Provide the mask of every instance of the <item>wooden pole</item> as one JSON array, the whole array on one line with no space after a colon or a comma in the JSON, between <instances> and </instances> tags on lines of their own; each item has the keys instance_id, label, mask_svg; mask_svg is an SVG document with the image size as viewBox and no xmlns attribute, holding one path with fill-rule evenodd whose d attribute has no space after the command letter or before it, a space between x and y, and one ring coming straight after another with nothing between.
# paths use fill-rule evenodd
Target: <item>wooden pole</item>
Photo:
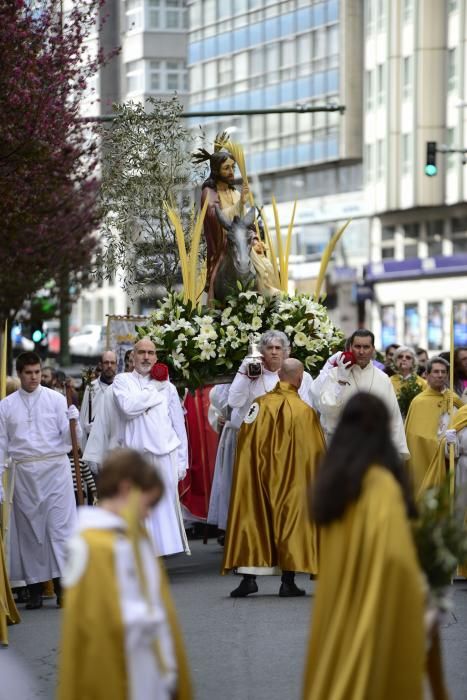
<instances>
[{"instance_id":1,"label":"wooden pole","mask_svg":"<svg viewBox=\"0 0 467 700\"><path fill-rule=\"evenodd\" d=\"M453 419L454 403L454 328L453 305L451 309L450 334L450 380L449 385L450 389L449 406L450 423ZM449 446L449 469L450 491L451 497L454 498L455 486L455 463L454 446L451 442Z\"/></svg>"},{"instance_id":2,"label":"wooden pole","mask_svg":"<svg viewBox=\"0 0 467 700\"><path fill-rule=\"evenodd\" d=\"M77 491L77 495L78 505L84 505L83 491L82 486L80 467L78 442L76 432L76 424L74 420L69 420L73 459L75 468L75 472ZM66 384L66 398L68 407L72 406L72 386L68 381Z\"/></svg>"}]
</instances>

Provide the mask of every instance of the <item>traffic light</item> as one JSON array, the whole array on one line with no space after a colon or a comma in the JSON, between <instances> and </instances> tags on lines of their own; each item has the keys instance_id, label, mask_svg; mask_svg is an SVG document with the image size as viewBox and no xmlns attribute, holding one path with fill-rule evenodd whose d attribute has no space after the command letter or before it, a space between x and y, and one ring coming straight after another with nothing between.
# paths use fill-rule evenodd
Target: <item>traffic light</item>
<instances>
[{"instance_id":1,"label":"traffic light","mask_svg":"<svg viewBox=\"0 0 467 700\"><path fill-rule=\"evenodd\" d=\"M46 334L44 330L42 321L31 321L31 338L37 346L40 342L44 339Z\"/></svg>"},{"instance_id":2,"label":"traffic light","mask_svg":"<svg viewBox=\"0 0 467 700\"><path fill-rule=\"evenodd\" d=\"M437 175L438 169L436 164L437 144L436 142L427 142L426 157L426 162L424 170L426 175L430 177Z\"/></svg>"}]
</instances>

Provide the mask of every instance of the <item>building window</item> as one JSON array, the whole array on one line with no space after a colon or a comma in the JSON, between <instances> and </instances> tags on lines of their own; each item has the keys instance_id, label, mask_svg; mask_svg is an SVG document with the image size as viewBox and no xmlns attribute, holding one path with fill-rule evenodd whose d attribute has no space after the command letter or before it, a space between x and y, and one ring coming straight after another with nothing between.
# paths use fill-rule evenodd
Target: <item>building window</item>
<instances>
[{"instance_id":1,"label":"building window","mask_svg":"<svg viewBox=\"0 0 467 700\"><path fill-rule=\"evenodd\" d=\"M377 105L381 107L384 103L385 92L384 67L382 63L377 66Z\"/></svg>"},{"instance_id":2,"label":"building window","mask_svg":"<svg viewBox=\"0 0 467 700\"><path fill-rule=\"evenodd\" d=\"M449 92L454 91L457 87L457 53L456 48L448 49L447 56L447 86Z\"/></svg>"},{"instance_id":3,"label":"building window","mask_svg":"<svg viewBox=\"0 0 467 700\"><path fill-rule=\"evenodd\" d=\"M365 92L366 110L372 110L374 105L374 70L366 71L365 78Z\"/></svg>"},{"instance_id":4,"label":"building window","mask_svg":"<svg viewBox=\"0 0 467 700\"><path fill-rule=\"evenodd\" d=\"M413 17L413 0L403 0L403 11L402 15L403 19L403 22L406 23L411 21Z\"/></svg>"},{"instance_id":5,"label":"building window","mask_svg":"<svg viewBox=\"0 0 467 700\"><path fill-rule=\"evenodd\" d=\"M381 255L382 259L393 259L395 256L395 230L394 226L383 226L381 233Z\"/></svg>"},{"instance_id":6,"label":"building window","mask_svg":"<svg viewBox=\"0 0 467 700\"><path fill-rule=\"evenodd\" d=\"M410 134L402 134L402 174L405 175L410 174L412 167L412 142Z\"/></svg>"},{"instance_id":7,"label":"building window","mask_svg":"<svg viewBox=\"0 0 467 700\"><path fill-rule=\"evenodd\" d=\"M454 344L457 346L467 346L467 301L455 301L453 304L454 328Z\"/></svg>"},{"instance_id":8,"label":"building window","mask_svg":"<svg viewBox=\"0 0 467 700\"><path fill-rule=\"evenodd\" d=\"M443 302L429 302L427 310L427 332L428 350L440 350L443 345Z\"/></svg>"},{"instance_id":9,"label":"building window","mask_svg":"<svg viewBox=\"0 0 467 700\"><path fill-rule=\"evenodd\" d=\"M429 257L437 256L442 254L443 236L443 220L427 221L426 231L427 253Z\"/></svg>"},{"instance_id":10,"label":"building window","mask_svg":"<svg viewBox=\"0 0 467 700\"><path fill-rule=\"evenodd\" d=\"M467 218L455 218L451 220L452 253L454 254L463 254L467 253Z\"/></svg>"},{"instance_id":11,"label":"building window","mask_svg":"<svg viewBox=\"0 0 467 700\"><path fill-rule=\"evenodd\" d=\"M448 0L448 10L449 12L453 12L457 10L458 8L458 0Z\"/></svg>"},{"instance_id":12,"label":"building window","mask_svg":"<svg viewBox=\"0 0 467 700\"><path fill-rule=\"evenodd\" d=\"M366 144L365 149L365 160L364 164L365 170L365 179L368 184L372 183L374 176L374 165L373 161L374 155L374 144Z\"/></svg>"},{"instance_id":13,"label":"building window","mask_svg":"<svg viewBox=\"0 0 467 700\"><path fill-rule=\"evenodd\" d=\"M126 31L136 30L140 30L143 25L143 0L126 0L125 11L126 27Z\"/></svg>"},{"instance_id":14,"label":"building window","mask_svg":"<svg viewBox=\"0 0 467 700\"><path fill-rule=\"evenodd\" d=\"M456 143L456 127L446 129L446 133L447 137L446 139L448 148L455 148L456 146L455 141ZM446 163L447 169L451 169L455 168L458 158L458 154L454 153L447 153Z\"/></svg>"},{"instance_id":15,"label":"building window","mask_svg":"<svg viewBox=\"0 0 467 700\"><path fill-rule=\"evenodd\" d=\"M212 23L216 21L216 7L217 3L216 0L205 0L203 4L204 8L204 13L203 24L208 24Z\"/></svg>"},{"instance_id":16,"label":"building window","mask_svg":"<svg viewBox=\"0 0 467 700\"><path fill-rule=\"evenodd\" d=\"M413 56L407 56L403 58L402 69L402 96L403 100L410 98L412 96L413 82Z\"/></svg>"},{"instance_id":17,"label":"building window","mask_svg":"<svg viewBox=\"0 0 467 700\"><path fill-rule=\"evenodd\" d=\"M367 0L365 4L366 6L366 22L368 34L369 33L373 32L375 23L375 0Z\"/></svg>"},{"instance_id":18,"label":"building window","mask_svg":"<svg viewBox=\"0 0 467 700\"><path fill-rule=\"evenodd\" d=\"M386 305L381 307L381 340L383 348L384 348L391 344L396 342L397 338L396 319L395 305Z\"/></svg>"},{"instance_id":19,"label":"building window","mask_svg":"<svg viewBox=\"0 0 467 700\"><path fill-rule=\"evenodd\" d=\"M110 315L114 315L115 313L115 298L113 297L109 297L108 300L108 314Z\"/></svg>"},{"instance_id":20,"label":"building window","mask_svg":"<svg viewBox=\"0 0 467 700\"><path fill-rule=\"evenodd\" d=\"M404 259L418 257L419 228L419 224L408 224L404 226Z\"/></svg>"},{"instance_id":21,"label":"building window","mask_svg":"<svg viewBox=\"0 0 467 700\"><path fill-rule=\"evenodd\" d=\"M179 30L187 28L187 9L183 0L147 0L148 4L148 25L149 29L156 29Z\"/></svg>"},{"instance_id":22,"label":"building window","mask_svg":"<svg viewBox=\"0 0 467 700\"><path fill-rule=\"evenodd\" d=\"M377 32L381 32L385 30L386 16L386 0L377 0Z\"/></svg>"},{"instance_id":23,"label":"building window","mask_svg":"<svg viewBox=\"0 0 467 700\"><path fill-rule=\"evenodd\" d=\"M167 90L171 92L173 91L184 92L188 92L188 85L186 65L184 60L166 60L166 82Z\"/></svg>"},{"instance_id":24,"label":"building window","mask_svg":"<svg viewBox=\"0 0 467 700\"><path fill-rule=\"evenodd\" d=\"M417 303L404 304L404 343L410 346L415 346L419 345L420 333L420 317Z\"/></svg>"},{"instance_id":25,"label":"building window","mask_svg":"<svg viewBox=\"0 0 467 700\"><path fill-rule=\"evenodd\" d=\"M144 80L143 61L133 61L126 64L126 89L127 93L138 92L143 92L144 84Z\"/></svg>"},{"instance_id":26,"label":"building window","mask_svg":"<svg viewBox=\"0 0 467 700\"><path fill-rule=\"evenodd\" d=\"M376 176L376 180L382 180L384 176L385 167L384 146L384 141L381 139L379 139L376 144L377 148L377 153Z\"/></svg>"},{"instance_id":27,"label":"building window","mask_svg":"<svg viewBox=\"0 0 467 700\"><path fill-rule=\"evenodd\" d=\"M176 92L186 92L188 89L188 75L185 62L181 59L153 60L149 60L149 91L153 93L178 91Z\"/></svg>"},{"instance_id":28,"label":"building window","mask_svg":"<svg viewBox=\"0 0 467 700\"><path fill-rule=\"evenodd\" d=\"M311 62L312 51L311 36L309 33L304 35L299 36L297 40L297 57L298 75L307 75L311 72L312 60Z\"/></svg>"}]
</instances>

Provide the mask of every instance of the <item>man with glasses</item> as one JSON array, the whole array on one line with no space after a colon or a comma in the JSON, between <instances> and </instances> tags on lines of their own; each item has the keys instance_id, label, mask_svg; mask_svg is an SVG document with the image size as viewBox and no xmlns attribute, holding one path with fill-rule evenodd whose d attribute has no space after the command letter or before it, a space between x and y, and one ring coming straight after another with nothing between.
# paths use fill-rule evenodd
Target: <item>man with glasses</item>
<instances>
[{"instance_id":1,"label":"man with glasses","mask_svg":"<svg viewBox=\"0 0 467 700\"><path fill-rule=\"evenodd\" d=\"M117 372L117 358L115 353L111 351L106 351L102 354L101 361L102 370L99 377L86 386L81 405L80 416L80 422L82 429L82 448L84 449L94 421L99 409L103 402L104 395L113 382ZM96 471L96 465L91 463L89 465L94 472Z\"/></svg>"}]
</instances>

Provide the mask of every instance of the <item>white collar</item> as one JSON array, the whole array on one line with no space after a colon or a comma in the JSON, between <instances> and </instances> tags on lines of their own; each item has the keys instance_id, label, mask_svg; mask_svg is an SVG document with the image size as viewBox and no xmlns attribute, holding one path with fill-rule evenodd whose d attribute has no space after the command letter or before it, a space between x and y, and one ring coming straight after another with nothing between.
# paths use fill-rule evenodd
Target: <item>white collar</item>
<instances>
[{"instance_id":1,"label":"white collar","mask_svg":"<svg viewBox=\"0 0 467 700\"><path fill-rule=\"evenodd\" d=\"M41 392L42 387L40 384L34 391L30 392L25 391L25 390L20 387L18 390L19 394L25 398L27 400L32 400L33 397L37 397Z\"/></svg>"},{"instance_id":2,"label":"white collar","mask_svg":"<svg viewBox=\"0 0 467 700\"><path fill-rule=\"evenodd\" d=\"M81 532L88 529L105 529L126 530L128 526L122 517L115 514L98 506L82 506L77 510L78 520L78 531Z\"/></svg>"}]
</instances>

